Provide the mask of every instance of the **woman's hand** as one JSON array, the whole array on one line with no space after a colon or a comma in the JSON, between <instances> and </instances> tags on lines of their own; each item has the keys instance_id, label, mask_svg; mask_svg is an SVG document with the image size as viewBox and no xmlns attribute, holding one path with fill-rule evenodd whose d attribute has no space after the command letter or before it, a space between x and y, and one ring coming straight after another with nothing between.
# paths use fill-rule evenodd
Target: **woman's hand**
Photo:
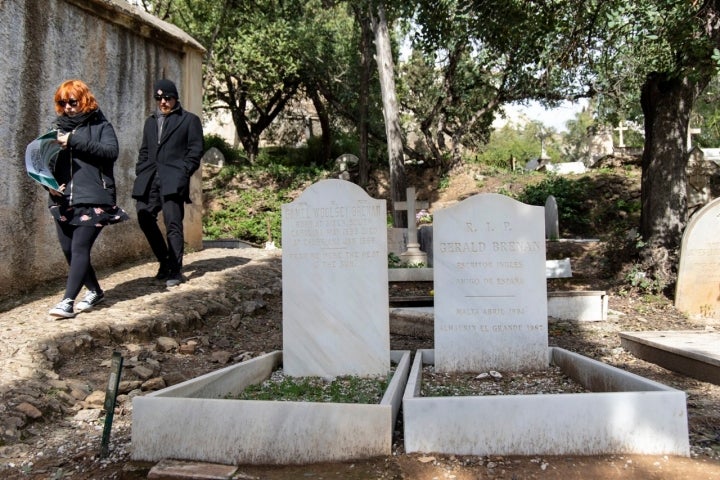
<instances>
[{"instance_id":1,"label":"woman's hand","mask_svg":"<svg viewBox=\"0 0 720 480\"><path fill-rule=\"evenodd\" d=\"M69 132L67 133L58 133L57 138L57 142L60 146L62 149L66 149L68 145L67 145L69 138L70 134Z\"/></svg>"},{"instance_id":2,"label":"woman's hand","mask_svg":"<svg viewBox=\"0 0 720 480\"><path fill-rule=\"evenodd\" d=\"M65 184L61 184L57 190L50 188L48 189L50 194L53 196L57 196L62 197L63 195L63 191L65 190L66 186Z\"/></svg>"}]
</instances>

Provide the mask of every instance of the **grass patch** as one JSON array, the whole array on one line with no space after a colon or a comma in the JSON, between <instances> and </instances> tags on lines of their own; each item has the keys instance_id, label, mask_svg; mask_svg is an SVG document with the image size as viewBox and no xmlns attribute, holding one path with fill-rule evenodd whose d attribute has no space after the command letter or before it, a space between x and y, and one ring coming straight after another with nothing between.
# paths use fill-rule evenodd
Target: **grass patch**
<instances>
[{"instance_id":1,"label":"grass patch","mask_svg":"<svg viewBox=\"0 0 720 480\"><path fill-rule=\"evenodd\" d=\"M299 401L306 402L375 404L379 403L386 390L393 373L394 369L389 372L386 377L370 377L344 376L328 379L317 377L292 377L285 375L281 369L275 371L269 379L259 384L249 386L238 395L229 398L243 400Z\"/></svg>"}]
</instances>

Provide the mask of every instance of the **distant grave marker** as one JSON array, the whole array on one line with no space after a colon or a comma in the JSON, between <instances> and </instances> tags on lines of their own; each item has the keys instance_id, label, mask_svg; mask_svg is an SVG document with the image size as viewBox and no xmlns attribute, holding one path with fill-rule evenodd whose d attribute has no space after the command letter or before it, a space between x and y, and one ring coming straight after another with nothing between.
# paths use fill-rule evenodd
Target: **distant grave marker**
<instances>
[{"instance_id":1,"label":"distant grave marker","mask_svg":"<svg viewBox=\"0 0 720 480\"><path fill-rule=\"evenodd\" d=\"M554 196L551 195L547 197L545 205L545 238L555 240L560 239L559 226L559 216L557 202Z\"/></svg>"},{"instance_id":2,"label":"distant grave marker","mask_svg":"<svg viewBox=\"0 0 720 480\"><path fill-rule=\"evenodd\" d=\"M427 265L427 253L420 251L420 245L418 241L418 234L416 220L416 214L419 209L425 209L430 207L426 201L417 201L415 197L415 187L410 187L406 189L406 202L399 201L394 203L394 209L398 211L407 210L407 250L401 253L400 257L406 265L416 265L422 263Z\"/></svg>"}]
</instances>

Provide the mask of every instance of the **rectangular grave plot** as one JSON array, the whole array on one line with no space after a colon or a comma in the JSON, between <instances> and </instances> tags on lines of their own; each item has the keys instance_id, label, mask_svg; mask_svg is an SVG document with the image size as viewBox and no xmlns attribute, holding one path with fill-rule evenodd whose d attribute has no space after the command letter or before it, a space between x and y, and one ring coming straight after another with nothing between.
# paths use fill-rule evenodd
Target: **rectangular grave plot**
<instances>
[{"instance_id":1,"label":"rectangular grave plot","mask_svg":"<svg viewBox=\"0 0 720 480\"><path fill-rule=\"evenodd\" d=\"M533 395L504 395L424 398L420 396L423 364L434 364L435 356L432 350L420 350L415 358L403 399L404 437L406 453L418 452L463 455L552 455L653 454L690 455L685 393L564 350L551 347L548 360L561 367L566 374L593 391L588 393Z\"/></svg>"},{"instance_id":2,"label":"rectangular grave plot","mask_svg":"<svg viewBox=\"0 0 720 480\"><path fill-rule=\"evenodd\" d=\"M154 393L133 399L133 420L132 431L133 459L153 462L166 458L233 464L297 464L358 459L391 454L393 428L399 411L404 387L410 367L410 351L393 351L390 356L397 366L380 404L330 403L225 399L229 392L238 392L250 384L264 381L282 362L282 352L276 352L220 370Z\"/></svg>"}]
</instances>

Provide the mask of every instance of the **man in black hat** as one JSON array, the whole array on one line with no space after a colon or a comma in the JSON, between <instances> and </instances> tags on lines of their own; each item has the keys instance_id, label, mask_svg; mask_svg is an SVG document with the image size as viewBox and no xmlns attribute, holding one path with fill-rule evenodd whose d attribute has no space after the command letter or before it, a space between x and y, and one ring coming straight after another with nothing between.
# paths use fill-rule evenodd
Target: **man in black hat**
<instances>
[{"instance_id":1,"label":"man in black hat","mask_svg":"<svg viewBox=\"0 0 720 480\"><path fill-rule=\"evenodd\" d=\"M156 279L166 281L166 287L176 286L183 282L182 269L184 246L183 220L185 203L191 203L189 189L190 177L199 167L203 151L203 131L199 117L181 107L176 86L171 80L161 79L154 84L153 93L158 108L146 120L136 168L136 175L132 195L137 201L138 222L160 264ZM157 215L162 210L166 233L166 239L157 224Z\"/></svg>"}]
</instances>

